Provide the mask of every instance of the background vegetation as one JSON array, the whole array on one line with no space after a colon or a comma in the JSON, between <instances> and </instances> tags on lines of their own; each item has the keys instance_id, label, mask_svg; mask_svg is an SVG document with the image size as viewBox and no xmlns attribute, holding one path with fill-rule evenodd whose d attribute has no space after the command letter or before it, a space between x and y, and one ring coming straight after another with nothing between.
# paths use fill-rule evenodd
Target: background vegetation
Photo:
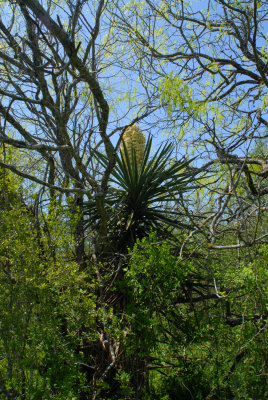
<instances>
[{"instance_id":1,"label":"background vegetation","mask_svg":"<svg viewBox=\"0 0 268 400\"><path fill-rule=\"evenodd\" d=\"M268 51L267 32L268 7L266 1L216 0L205 1L149 0L137 1L83 0L67 1L7 0L0 3L0 343L0 398L4 400L92 400L97 399L194 400L258 400L267 398L267 281L267 196L268 191L267 138Z\"/></svg>"}]
</instances>

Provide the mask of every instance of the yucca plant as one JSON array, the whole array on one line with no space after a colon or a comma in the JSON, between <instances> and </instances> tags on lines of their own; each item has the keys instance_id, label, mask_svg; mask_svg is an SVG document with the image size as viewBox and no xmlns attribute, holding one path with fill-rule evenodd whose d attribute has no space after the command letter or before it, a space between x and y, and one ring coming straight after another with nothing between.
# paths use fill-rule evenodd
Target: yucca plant
<instances>
[{"instance_id":1,"label":"yucca plant","mask_svg":"<svg viewBox=\"0 0 268 400\"><path fill-rule=\"evenodd\" d=\"M120 153L117 157L117 163L110 177L110 184L106 198L106 209L109 215L108 238L109 242L116 251L124 251L135 243L136 239L144 236L152 229L157 231L160 236L170 234L171 229L180 225L181 214L176 207L179 195L193 188L194 182L194 173L189 171L189 161L177 161L172 158L173 144L166 144L158 149L154 155L150 158L152 143L151 136L145 145L141 157L137 157L137 153L141 147L136 150L134 140L130 146L128 141L123 140ZM86 226L97 230L99 223L99 216L94 201L85 203L85 215L87 219ZM105 167L108 162L104 155L95 152L97 159ZM136 128L135 133L141 134Z\"/></svg>"}]
</instances>

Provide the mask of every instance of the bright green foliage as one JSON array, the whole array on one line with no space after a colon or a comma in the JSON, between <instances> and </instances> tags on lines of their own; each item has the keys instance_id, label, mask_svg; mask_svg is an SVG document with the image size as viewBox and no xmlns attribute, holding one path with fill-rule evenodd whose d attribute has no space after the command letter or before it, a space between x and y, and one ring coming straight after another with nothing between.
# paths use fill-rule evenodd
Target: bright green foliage
<instances>
[{"instance_id":1,"label":"bright green foliage","mask_svg":"<svg viewBox=\"0 0 268 400\"><path fill-rule=\"evenodd\" d=\"M266 398L267 394L265 368L265 357L267 301L267 247L263 246L256 252L254 261L246 263L247 256L245 251L244 263L240 268L236 266L236 253L230 253L226 259L222 256L209 266L214 270L219 288L227 287L232 291L229 295L220 299L205 300L194 303L181 300L189 290L188 282L193 281L198 277L201 290L207 278L196 268L191 260L181 262L173 253L173 247L166 241L159 241L156 233L152 232L149 236L136 243L130 254L129 268L126 269L125 284L131 300L127 308L129 331L126 342L127 350L134 361L138 350L140 356L149 367L150 375L150 394L148 398L156 400L178 399L182 400L192 398L197 399L212 398L225 400L233 398L242 399L249 398L253 399ZM214 258L204 263L204 270ZM135 330L135 335L130 334Z\"/></svg>"},{"instance_id":2,"label":"bright green foliage","mask_svg":"<svg viewBox=\"0 0 268 400\"><path fill-rule=\"evenodd\" d=\"M20 196L20 186L22 181L19 177L13 176L9 170L0 168L0 210L5 209L9 209L13 206L19 202ZM10 161L15 152L12 152L5 149L4 158L6 158ZM0 160L4 157L0 154Z\"/></svg>"},{"instance_id":3,"label":"bright green foliage","mask_svg":"<svg viewBox=\"0 0 268 400\"><path fill-rule=\"evenodd\" d=\"M126 269L124 281L125 289L130 297L130 301L127 307L127 314L132 328L135 328L136 334L134 338L130 336L130 341L134 340L136 344L130 346L135 354L137 341L148 357L151 350L155 348L157 339L161 328L161 321L157 318L160 316L159 312L165 312L171 307L173 307L173 303L180 292L180 286L186 278L190 269L179 263L177 257L172 254L172 248L167 241L161 242L158 238L156 232L152 232L146 237L137 241L130 254L130 260Z\"/></svg>"},{"instance_id":4,"label":"bright green foliage","mask_svg":"<svg viewBox=\"0 0 268 400\"><path fill-rule=\"evenodd\" d=\"M1 81L0 118L1 163L7 170L0 170L0 400L254 400L267 399L267 240L266 197L267 191L267 76L267 1L232 0L198 1L157 0L48 2L25 1L1 2L0 41L0 65ZM148 139L143 157L144 139L135 122L154 133L167 133L177 146L163 145L151 156L152 138ZM114 145L123 126L132 126L124 133L139 132L139 140L123 140L114 168ZM197 181L195 170L186 159L178 160L174 155L191 150L197 156L197 165L206 175ZM80 212L86 194L91 200L85 205L86 225ZM103 148L108 158L94 150ZM28 179L15 178L11 170Z\"/></svg>"},{"instance_id":5,"label":"bright green foliage","mask_svg":"<svg viewBox=\"0 0 268 400\"><path fill-rule=\"evenodd\" d=\"M167 75L162 81L159 86L160 97L160 101L162 105L167 104L167 113L169 117L171 116L173 111L177 110L185 112L190 116L198 117L202 111L203 105L195 100L191 88L185 83L184 79L180 77L175 75L171 71L170 75Z\"/></svg>"},{"instance_id":6,"label":"bright green foliage","mask_svg":"<svg viewBox=\"0 0 268 400\"><path fill-rule=\"evenodd\" d=\"M131 255L130 267L126 274L126 278L133 291L133 296L141 308L145 307L144 311L154 309L161 306L164 302L166 306L177 296L180 285L187 276L190 271L188 266L183 265L179 262L177 257L172 254L172 247L165 241L160 243L156 232L152 232L150 235L141 240L137 240Z\"/></svg>"},{"instance_id":7,"label":"bright green foliage","mask_svg":"<svg viewBox=\"0 0 268 400\"><path fill-rule=\"evenodd\" d=\"M124 260L124 270L111 291L111 297L119 290L125 300L123 312L104 303L96 302L96 283L88 283L93 270L80 272L73 258L72 222L63 208L55 205L39 222L39 228L30 208L22 205L20 196L12 196L13 202L7 210L0 212L0 264L0 311L2 316L0 330L0 348L1 356L0 369L1 399L6 400L12 395L29 400L81 399L81 389L91 399L91 386L83 366L94 362L94 349L98 339L98 327L105 325L105 333L124 355L124 362L110 370L110 380L99 380L97 387L99 399L135 399L135 376L142 371L143 376L148 375L149 386L144 385L144 399L161 400L194 398L202 400L206 398L226 400L233 399L258 399L267 397L265 365L267 302L267 246L241 249L238 260L236 250L230 250L225 254L211 253L209 257L203 257L205 250L194 257L180 261L174 249L174 236L161 237L161 231L151 231L135 243ZM213 271L221 298L201 299L206 287L210 284ZM83 348L84 342L93 352L86 357ZM107 271L105 278L109 283L109 262L103 266ZM194 281L200 293L190 291ZM118 397L111 395L117 383ZM190 302L190 298L201 297L199 302ZM104 369L109 365L106 360Z\"/></svg>"},{"instance_id":8,"label":"bright green foliage","mask_svg":"<svg viewBox=\"0 0 268 400\"><path fill-rule=\"evenodd\" d=\"M52 215L47 223L45 231L41 226L39 232L30 210L22 206L17 197L13 196L16 200L9 211L0 212L0 266L0 312L1 316L0 335L0 377L1 399L8 399L17 394L19 399L74 399L79 392L79 387L83 384L84 378L80 371L80 364L83 360L83 355L78 350L84 335L88 335L88 340L94 340L95 331L91 332L91 327L94 320L94 311L95 305L93 292L85 280L86 275L79 272L77 264L72 261L72 247L67 248L66 242L71 242L63 228L63 222L59 225L57 221L52 222ZM80 334L80 328L83 324L85 330L84 334ZM9 192L14 189L11 184Z\"/></svg>"}]
</instances>

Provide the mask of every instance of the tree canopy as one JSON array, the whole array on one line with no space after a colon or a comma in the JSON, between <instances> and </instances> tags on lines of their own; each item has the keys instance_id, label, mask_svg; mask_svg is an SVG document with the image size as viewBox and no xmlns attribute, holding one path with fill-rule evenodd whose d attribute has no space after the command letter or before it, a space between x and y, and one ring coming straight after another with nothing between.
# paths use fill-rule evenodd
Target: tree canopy
<instances>
[{"instance_id":1,"label":"tree canopy","mask_svg":"<svg viewBox=\"0 0 268 400\"><path fill-rule=\"evenodd\" d=\"M268 4L261 0L179 0L81 0L69 1L7 0L0 3L0 295L1 299L0 344L0 397L4 399L46 400L133 399L258 399L267 397L267 355L265 351L267 332L267 184Z\"/></svg>"}]
</instances>

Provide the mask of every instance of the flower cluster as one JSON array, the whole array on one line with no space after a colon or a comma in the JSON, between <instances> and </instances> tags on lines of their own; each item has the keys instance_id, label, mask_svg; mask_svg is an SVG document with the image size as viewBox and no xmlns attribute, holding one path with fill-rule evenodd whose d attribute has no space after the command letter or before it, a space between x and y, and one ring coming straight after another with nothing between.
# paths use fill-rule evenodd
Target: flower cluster
<instances>
[{"instance_id":1,"label":"flower cluster","mask_svg":"<svg viewBox=\"0 0 268 400\"><path fill-rule=\"evenodd\" d=\"M143 157L145 146L145 140L146 142L145 136L137 125L135 125L128 127L125 131L123 136L123 140L125 144L130 162L132 162L132 151L133 149L136 157L137 166L140 166ZM121 145L121 149L123 156L124 154L124 147L122 143Z\"/></svg>"}]
</instances>

